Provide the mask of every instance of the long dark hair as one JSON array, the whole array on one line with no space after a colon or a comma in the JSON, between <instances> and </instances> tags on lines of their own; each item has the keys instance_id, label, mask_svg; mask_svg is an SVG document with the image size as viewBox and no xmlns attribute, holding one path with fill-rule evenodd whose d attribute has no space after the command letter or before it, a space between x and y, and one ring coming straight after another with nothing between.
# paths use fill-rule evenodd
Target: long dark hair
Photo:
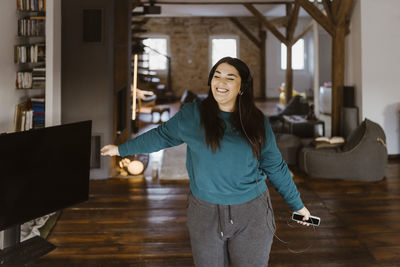
<instances>
[{"instance_id":1,"label":"long dark hair","mask_svg":"<svg viewBox=\"0 0 400 267\"><path fill-rule=\"evenodd\" d=\"M263 113L255 106L254 99L253 79L247 65L242 61L236 58L224 57L214 65L209 74L208 84L210 87L208 97L202 101L200 108L201 116L201 124L204 128L205 132L205 141L215 154L217 148L221 148L220 142L223 138L226 126L219 114L219 107L212 93L211 85L211 81L218 66L224 62L236 68L241 78L241 84L240 93L236 99L235 108L230 118L230 122L234 130L238 131L251 147L256 158L260 157L262 148L265 144L266 140L264 117Z\"/></svg>"}]
</instances>

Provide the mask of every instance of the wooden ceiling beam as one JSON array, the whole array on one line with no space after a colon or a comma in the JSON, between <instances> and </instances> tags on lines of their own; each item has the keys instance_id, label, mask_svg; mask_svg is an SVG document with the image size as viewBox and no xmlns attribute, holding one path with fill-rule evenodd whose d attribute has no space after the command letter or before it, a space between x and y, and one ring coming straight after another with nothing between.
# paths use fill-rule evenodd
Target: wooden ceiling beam
<instances>
[{"instance_id":1,"label":"wooden ceiling beam","mask_svg":"<svg viewBox=\"0 0 400 267\"><path fill-rule=\"evenodd\" d=\"M285 6L286 10L286 15L289 17L291 17L292 13L292 4L286 4L286 8Z\"/></svg>"},{"instance_id":2,"label":"wooden ceiling beam","mask_svg":"<svg viewBox=\"0 0 400 267\"><path fill-rule=\"evenodd\" d=\"M253 5L249 4L244 4L244 5L262 24L265 27L280 41L286 45L288 45L288 43L286 39L282 34L282 33L278 31L276 27L267 20L262 13L257 10Z\"/></svg>"},{"instance_id":3,"label":"wooden ceiling beam","mask_svg":"<svg viewBox=\"0 0 400 267\"><path fill-rule=\"evenodd\" d=\"M308 0L295 0L296 2L300 4L303 9L308 13L332 36L335 32L334 28L334 24L329 20L327 16L322 13L322 11Z\"/></svg>"},{"instance_id":4,"label":"wooden ceiling beam","mask_svg":"<svg viewBox=\"0 0 400 267\"><path fill-rule=\"evenodd\" d=\"M261 41L252 34L237 18L233 17L229 17L229 18L242 32L243 33L259 48L261 47Z\"/></svg>"},{"instance_id":5,"label":"wooden ceiling beam","mask_svg":"<svg viewBox=\"0 0 400 267\"><path fill-rule=\"evenodd\" d=\"M302 32L295 37L294 36L292 43L293 41L293 45L300 39L306 35L308 31L312 29L313 27L313 21L311 21L302 31Z\"/></svg>"},{"instance_id":6,"label":"wooden ceiling beam","mask_svg":"<svg viewBox=\"0 0 400 267\"><path fill-rule=\"evenodd\" d=\"M287 54L286 61L285 86L285 103L289 103L293 95L293 77L292 58L292 54L293 38L296 26L297 25L300 6L298 3L293 4L286 4L286 12L289 19L288 24L286 28L286 38L287 42L286 47Z\"/></svg>"},{"instance_id":7,"label":"wooden ceiling beam","mask_svg":"<svg viewBox=\"0 0 400 267\"><path fill-rule=\"evenodd\" d=\"M340 4L341 4L341 0L333 0L331 4L331 9L334 20L337 21L338 12Z\"/></svg>"},{"instance_id":8,"label":"wooden ceiling beam","mask_svg":"<svg viewBox=\"0 0 400 267\"><path fill-rule=\"evenodd\" d=\"M332 24L336 24L335 18L334 17L332 13L332 4L330 0L322 0L323 6L324 6L324 10L326 11L327 16L330 20Z\"/></svg>"},{"instance_id":9,"label":"wooden ceiling beam","mask_svg":"<svg viewBox=\"0 0 400 267\"><path fill-rule=\"evenodd\" d=\"M289 17L288 16L285 16L281 17L273 18L269 20L271 24L273 24L276 28L283 27L287 27L289 19Z\"/></svg>"},{"instance_id":10,"label":"wooden ceiling beam","mask_svg":"<svg viewBox=\"0 0 400 267\"><path fill-rule=\"evenodd\" d=\"M341 1L339 8L338 7L337 21L336 19L338 27L339 26L343 26L343 28L346 24L346 20L349 15L350 11L352 7L352 0Z\"/></svg>"},{"instance_id":11,"label":"wooden ceiling beam","mask_svg":"<svg viewBox=\"0 0 400 267\"><path fill-rule=\"evenodd\" d=\"M290 44L294 44L293 42L293 38L296 26L297 25L299 12L300 6L298 3L295 3L294 7L291 11L291 13L287 29L287 40Z\"/></svg>"}]
</instances>

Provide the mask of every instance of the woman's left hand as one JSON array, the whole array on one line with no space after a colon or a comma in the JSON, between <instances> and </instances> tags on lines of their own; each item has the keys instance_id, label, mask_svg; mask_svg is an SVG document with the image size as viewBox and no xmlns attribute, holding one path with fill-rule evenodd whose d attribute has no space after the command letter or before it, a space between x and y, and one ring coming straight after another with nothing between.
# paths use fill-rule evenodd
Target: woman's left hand
<instances>
[{"instance_id":1,"label":"woman's left hand","mask_svg":"<svg viewBox=\"0 0 400 267\"><path fill-rule=\"evenodd\" d=\"M104 146L101 150L101 155L104 156L120 156L118 148L118 146L114 145L110 145L112 144Z\"/></svg>"},{"instance_id":2,"label":"woman's left hand","mask_svg":"<svg viewBox=\"0 0 400 267\"><path fill-rule=\"evenodd\" d=\"M307 221L309 219L310 213L308 209L304 206L303 208L297 211L296 212L303 216L303 222L299 222L297 223L307 226L311 225L308 223L304 221Z\"/></svg>"}]
</instances>

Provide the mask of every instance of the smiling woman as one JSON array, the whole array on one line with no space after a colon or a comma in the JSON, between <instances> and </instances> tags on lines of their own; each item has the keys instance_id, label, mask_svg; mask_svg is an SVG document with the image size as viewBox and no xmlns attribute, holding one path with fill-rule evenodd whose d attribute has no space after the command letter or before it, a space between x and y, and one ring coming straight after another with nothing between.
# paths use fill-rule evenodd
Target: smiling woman
<instances>
[{"instance_id":1,"label":"smiling woman","mask_svg":"<svg viewBox=\"0 0 400 267\"><path fill-rule=\"evenodd\" d=\"M154 152L168 147L177 146L183 143L187 143L186 164L190 181L191 192L188 197L187 220L195 266L208 266L227 267L229 262L234 266L267 266L275 228L274 216L265 179L267 174L269 180L290 206L307 220L310 214L301 199L287 166L276 145L274 135L267 119L254 103L253 80L249 68L244 62L236 58L226 57L219 60L212 68L209 74L208 84L210 89L206 99L185 104L179 112L169 120L161 125L119 146L108 145L102 149L102 155L128 155Z\"/></svg>"},{"instance_id":2,"label":"smiling woman","mask_svg":"<svg viewBox=\"0 0 400 267\"><path fill-rule=\"evenodd\" d=\"M211 81L211 87L213 95L218 104L219 109L226 112L232 112L234 108L238 94L239 94L241 86L241 78L237 70L232 66L226 63L221 63L217 68Z\"/></svg>"}]
</instances>

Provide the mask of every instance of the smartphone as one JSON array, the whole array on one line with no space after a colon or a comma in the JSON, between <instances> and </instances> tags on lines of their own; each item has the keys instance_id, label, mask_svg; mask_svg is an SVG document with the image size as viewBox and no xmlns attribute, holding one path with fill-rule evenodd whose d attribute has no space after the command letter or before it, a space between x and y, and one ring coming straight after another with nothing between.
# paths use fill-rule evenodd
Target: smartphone
<instances>
[{"instance_id":1,"label":"smartphone","mask_svg":"<svg viewBox=\"0 0 400 267\"><path fill-rule=\"evenodd\" d=\"M307 221L303 221L303 215L300 214L296 212L293 212L292 216L292 220L297 221L310 223L309 224L316 226L319 226L320 224L321 219L319 217L313 216L310 215L308 220Z\"/></svg>"}]
</instances>

